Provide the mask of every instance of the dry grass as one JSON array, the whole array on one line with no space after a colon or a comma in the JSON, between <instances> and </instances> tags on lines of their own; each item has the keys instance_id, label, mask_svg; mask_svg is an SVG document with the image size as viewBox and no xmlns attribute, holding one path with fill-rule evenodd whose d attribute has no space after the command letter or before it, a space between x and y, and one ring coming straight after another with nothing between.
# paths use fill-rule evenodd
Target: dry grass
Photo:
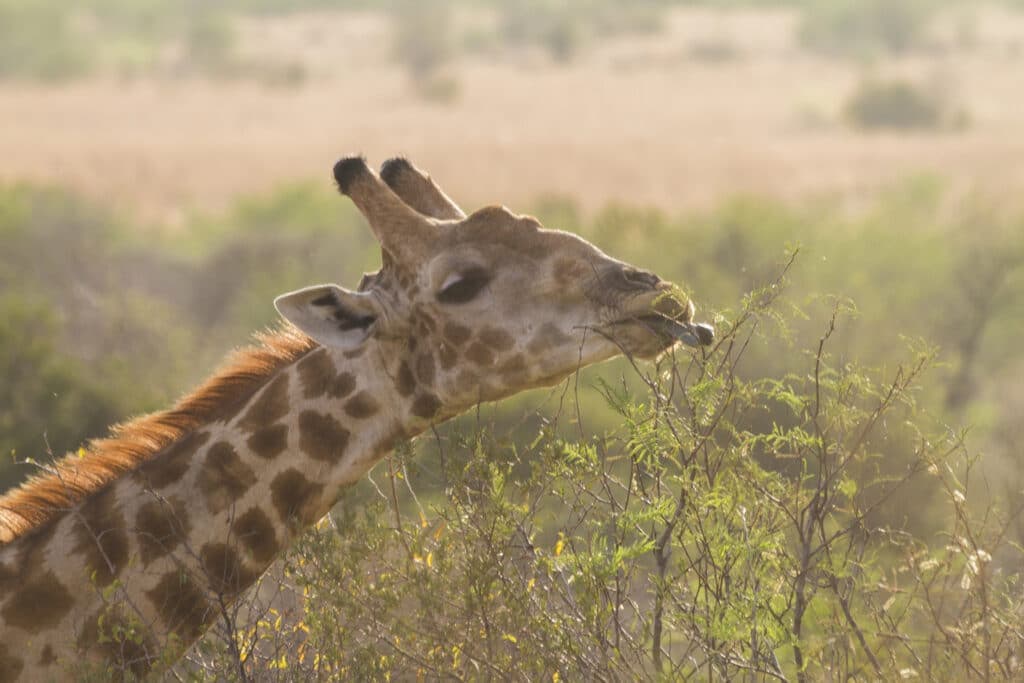
<instances>
[{"instance_id":1,"label":"dry grass","mask_svg":"<svg viewBox=\"0 0 1024 683\"><path fill-rule=\"evenodd\" d=\"M306 65L310 78L294 89L246 83L97 81L62 87L0 86L0 180L29 179L63 182L143 217L171 221L192 208L218 209L239 195L264 191L282 182L313 177L328 183L330 166L340 154L360 150L376 161L397 153L410 155L469 205L498 200L518 207L545 192L573 195L589 208L616 198L672 208L703 206L734 192L762 192L790 198L829 191L856 198L911 172L940 171L965 188L1008 189L1024 185L1024 115L1019 87L1024 20L983 13L974 27L981 47L870 67L872 72L906 73L938 83L971 113L968 130L907 136L858 134L837 123L843 101L866 67L814 58L795 49L791 36L795 17L777 12L719 14L691 10L672 16L668 32L651 39L612 42L563 68L526 53L491 61L464 58L454 68L461 87L461 98L447 106L415 100L401 70L388 62L389 24L374 15L297 16L269 24L247 23L242 48L266 56L283 56ZM709 36L737 45L739 59L708 64L686 57L692 41Z\"/></svg>"}]
</instances>

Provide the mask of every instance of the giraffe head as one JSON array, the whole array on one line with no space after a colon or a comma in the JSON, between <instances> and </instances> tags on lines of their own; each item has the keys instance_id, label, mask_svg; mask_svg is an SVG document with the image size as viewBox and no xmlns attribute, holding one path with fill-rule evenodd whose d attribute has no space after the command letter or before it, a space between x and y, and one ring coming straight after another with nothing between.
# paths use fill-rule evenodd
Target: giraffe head
<instances>
[{"instance_id":1,"label":"giraffe head","mask_svg":"<svg viewBox=\"0 0 1024 683\"><path fill-rule=\"evenodd\" d=\"M681 341L694 347L712 343L713 328L692 322L693 306L656 275L616 260L575 234L544 229L537 220L493 205L467 216L429 177L401 158L385 162L378 177L359 156L338 161L333 172L341 193L348 195L367 219L382 247L382 269L364 276L356 292L329 283L282 295L274 302L280 314L325 347L355 356L371 344L384 353L400 394L410 399L413 415L426 419L452 415L482 400L493 400L533 387L553 384L581 367L623 353L649 359Z\"/></svg>"}]
</instances>

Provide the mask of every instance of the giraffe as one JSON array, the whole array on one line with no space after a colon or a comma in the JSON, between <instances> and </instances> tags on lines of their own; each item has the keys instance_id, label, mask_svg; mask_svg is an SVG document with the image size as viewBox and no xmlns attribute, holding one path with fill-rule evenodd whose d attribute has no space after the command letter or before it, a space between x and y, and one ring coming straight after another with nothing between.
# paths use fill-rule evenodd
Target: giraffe
<instances>
[{"instance_id":1,"label":"giraffe","mask_svg":"<svg viewBox=\"0 0 1024 683\"><path fill-rule=\"evenodd\" d=\"M80 659L108 667L111 673L143 675L168 665L217 620L221 610L254 583L300 532L324 517L343 491L403 441L478 404L561 381L581 367L624 353L650 359L681 341L694 347L713 343L713 328L693 322L694 305L655 275L613 259L577 235L543 228L536 220L493 205L467 216L426 174L401 157L386 161L377 174L357 155L340 160L333 169L337 186L362 212L382 249L381 270L365 275L355 291L327 283L284 294L273 302L285 322L168 410L115 427L110 437L92 442L83 456L69 455L0 500L0 681L60 679Z\"/></svg>"}]
</instances>

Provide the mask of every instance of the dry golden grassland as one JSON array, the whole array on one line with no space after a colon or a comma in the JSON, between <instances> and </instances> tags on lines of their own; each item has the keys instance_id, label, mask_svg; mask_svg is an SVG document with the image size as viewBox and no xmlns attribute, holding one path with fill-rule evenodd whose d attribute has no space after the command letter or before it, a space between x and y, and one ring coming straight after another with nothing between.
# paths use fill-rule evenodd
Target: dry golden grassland
<instances>
[{"instance_id":1,"label":"dry golden grassland","mask_svg":"<svg viewBox=\"0 0 1024 683\"><path fill-rule=\"evenodd\" d=\"M976 17L973 48L865 64L814 57L796 47L794 14L772 11L716 12L689 10L674 13L662 34L590 46L579 59L561 66L537 54L462 56L449 68L459 85L458 98L446 104L415 98L403 71L391 61L391 30L386 18L372 14L304 15L244 23L241 48L251 54L286 57L304 65L309 77L293 87L183 79L121 81L111 78L61 86L0 84L0 180L32 179L66 184L148 219L172 221L188 209L219 209L241 194L261 192L284 182L315 177L328 184L331 164L342 152L359 151L378 161L396 153L406 154L441 179L450 192L471 204L498 201L520 207L543 193L569 194L589 208L617 199L672 208L703 206L734 192L759 192L788 198L828 192L856 198L909 173L939 171L964 188L1006 191L1024 184L1024 108L1021 101L1024 19L990 10ZM842 123L842 104L861 77L906 74L933 85L969 114L965 129L900 135L860 133ZM735 58L717 62L692 58L692 46L712 39L735 48Z\"/></svg>"}]
</instances>

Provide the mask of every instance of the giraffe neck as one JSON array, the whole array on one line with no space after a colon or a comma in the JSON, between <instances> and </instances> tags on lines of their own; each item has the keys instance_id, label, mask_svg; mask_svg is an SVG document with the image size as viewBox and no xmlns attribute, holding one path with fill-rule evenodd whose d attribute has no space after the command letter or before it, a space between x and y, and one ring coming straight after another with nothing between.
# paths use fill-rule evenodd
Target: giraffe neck
<instances>
[{"instance_id":1,"label":"giraffe neck","mask_svg":"<svg viewBox=\"0 0 1024 683\"><path fill-rule=\"evenodd\" d=\"M79 652L144 674L169 643L185 648L219 618L221 608L254 582L302 529L318 521L337 500L342 490L361 476L403 439L422 431L437 409L435 398L407 395L397 369L389 368L379 348L370 345L360 357L346 358L343 353L318 347L276 373L231 415L199 426L132 471L97 490L80 503L0 550L0 680L52 678ZM120 624L136 636L113 640L97 626L100 614L106 630Z\"/></svg>"}]
</instances>

